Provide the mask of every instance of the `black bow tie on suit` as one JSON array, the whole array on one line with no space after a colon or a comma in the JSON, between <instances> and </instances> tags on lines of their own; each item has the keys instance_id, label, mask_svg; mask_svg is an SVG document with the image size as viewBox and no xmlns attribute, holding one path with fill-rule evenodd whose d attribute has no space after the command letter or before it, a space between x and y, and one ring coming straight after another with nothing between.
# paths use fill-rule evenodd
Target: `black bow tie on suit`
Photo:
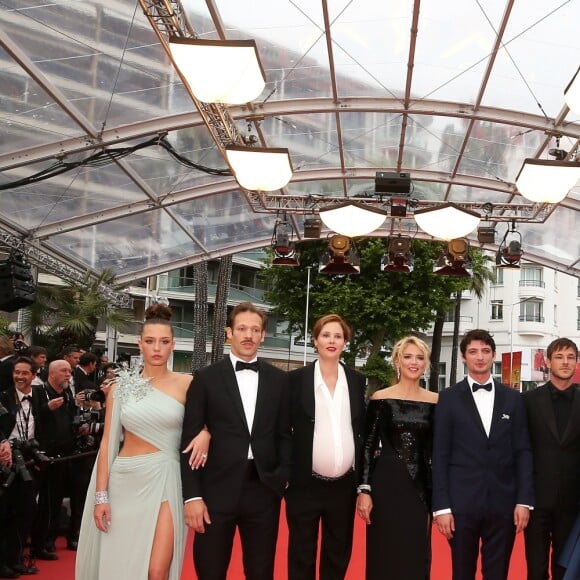
<instances>
[{"instance_id":1,"label":"black bow tie on suit","mask_svg":"<svg viewBox=\"0 0 580 580\"><path fill-rule=\"evenodd\" d=\"M21 402L27 401L31 402L32 400L32 396L30 395L26 395L22 397Z\"/></svg>"},{"instance_id":2,"label":"black bow tie on suit","mask_svg":"<svg viewBox=\"0 0 580 580\"><path fill-rule=\"evenodd\" d=\"M258 361L250 362L241 361L237 361L235 369L237 373L237 371L246 370L251 370L257 373L259 369L259 365Z\"/></svg>"},{"instance_id":3,"label":"black bow tie on suit","mask_svg":"<svg viewBox=\"0 0 580 580\"><path fill-rule=\"evenodd\" d=\"M556 388L550 385L550 393L553 400L563 399L567 399L572 400L573 396L573 389L572 387L562 390Z\"/></svg>"},{"instance_id":4,"label":"black bow tie on suit","mask_svg":"<svg viewBox=\"0 0 580 580\"><path fill-rule=\"evenodd\" d=\"M472 389L474 393L475 392L480 389L483 389L490 392L492 389L492 385L491 383L481 384L477 383L473 383Z\"/></svg>"}]
</instances>

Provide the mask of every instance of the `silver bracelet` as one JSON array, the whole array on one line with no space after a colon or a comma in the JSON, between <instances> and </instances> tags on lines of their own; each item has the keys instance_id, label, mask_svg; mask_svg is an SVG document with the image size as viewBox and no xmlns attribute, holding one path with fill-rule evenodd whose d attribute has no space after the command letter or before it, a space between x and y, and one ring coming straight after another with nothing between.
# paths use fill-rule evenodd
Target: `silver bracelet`
<instances>
[{"instance_id":1,"label":"silver bracelet","mask_svg":"<svg viewBox=\"0 0 580 580\"><path fill-rule=\"evenodd\" d=\"M109 499L108 492L106 491L97 491L95 494L94 505L104 504L109 503Z\"/></svg>"}]
</instances>

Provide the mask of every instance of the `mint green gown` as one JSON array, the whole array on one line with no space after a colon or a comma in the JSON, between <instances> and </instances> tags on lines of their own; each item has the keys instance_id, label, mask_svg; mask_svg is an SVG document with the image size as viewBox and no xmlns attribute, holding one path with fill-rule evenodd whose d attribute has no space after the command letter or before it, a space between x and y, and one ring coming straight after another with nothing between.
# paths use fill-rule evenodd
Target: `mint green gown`
<instances>
[{"instance_id":1,"label":"mint green gown","mask_svg":"<svg viewBox=\"0 0 580 580\"><path fill-rule=\"evenodd\" d=\"M183 515L183 504L180 475L179 450L184 410L184 406L174 398L165 394L131 371L124 371L119 376L118 385L113 395L113 408L109 444L109 484L108 488L111 510L111 525L107 533L99 532L94 522L93 515L96 480L96 464L90 483L82 522L76 561L76 580L110 580L117 579L146 580L154 535L161 503L168 501L174 524L174 548L169 580L180 580L185 546L186 532ZM123 428L156 447L158 452L132 457L119 457L118 452Z\"/></svg>"}]
</instances>

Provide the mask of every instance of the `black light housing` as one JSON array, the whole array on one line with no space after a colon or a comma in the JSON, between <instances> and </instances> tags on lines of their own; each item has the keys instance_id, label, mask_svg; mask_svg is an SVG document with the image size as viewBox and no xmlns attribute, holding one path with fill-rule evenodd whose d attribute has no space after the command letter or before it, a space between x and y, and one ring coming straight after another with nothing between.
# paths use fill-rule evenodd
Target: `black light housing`
<instances>
[{"instance_id":1,"label":"black light housing","mask_svg":"<svg viewBox=\"0 0 580 580\"><path fill-rule=\"evenodd\" d=\"M286 215L281 220L277 221L274 228L271 245L273 251L276 257L272 261L272 265L279 266L299 266L299 262L296 258L296 253L294 244L292 240L294 232L292 225L286 219Z\"/></svg>"},{"instance_id":2,"label":"black light housing","mask_svg":"<svg viewBox=\"0 0 580 580\"><path fill-rule=\"evenodd\" d=\"M472 266L469 254L469 241L465 238L456 238L448 242L446 250L444 250L434 264L433 271L436 275L441 275L457 277L471 277L472 273Z\"/></svg>"},{"instance_id":3,"label":"black light housing","mask_svg":"<svg viewBox=\"0 0 580 580\"><path fill-rule=\"evenodd\" d=\"M524 252L522 248L522 238L520 233L515 228L515 219L512 223L511 229L508 227L496 254L496 266L506 268L519 268L521 261Z\"/></svg>"},{"instance_id":4,"label":"black light housing","mask_svg":"<svg viewBox=\"0 0 580 580\"><path fill-rule=\"evenodd\" d=\"M414 255L412 251L410 237L398 236L390 238L387 250L381 260L381 271L386 272L405 273L409 273L413 271L414 263Z\"/></svg>"},{"instance_id":5,"label":"black light housing","mask_svg":"<svg viewBox=\"0 0 580 580\"><path fill-rule=\"evenodd\" d=\"M352 275L360 273L360 259L351 239L342 235L334 235L329 240L327 252L321 258L319 268L319 273L329 275Z\"/></svg>"}]
</instances>

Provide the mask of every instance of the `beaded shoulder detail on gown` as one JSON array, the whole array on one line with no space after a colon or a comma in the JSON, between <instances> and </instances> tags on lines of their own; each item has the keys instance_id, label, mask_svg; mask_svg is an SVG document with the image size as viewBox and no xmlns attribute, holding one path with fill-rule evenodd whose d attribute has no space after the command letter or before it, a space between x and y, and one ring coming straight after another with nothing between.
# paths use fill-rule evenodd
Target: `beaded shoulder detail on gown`
<instances>
[{"instance_id":1,"label":"beaded shoulder detail on gown","mask_svg":"<svg viewBox=\"0 0 580 580\"><path fill-rule=\"evenodd\" d=\"M113 394L114 397L125 403L131 400L139 401L145 397L151 392L153 388L148 379L141 376L139 367L130 369L120 369L117 373L117 386Z\"/></svg>"}]
</instances>

